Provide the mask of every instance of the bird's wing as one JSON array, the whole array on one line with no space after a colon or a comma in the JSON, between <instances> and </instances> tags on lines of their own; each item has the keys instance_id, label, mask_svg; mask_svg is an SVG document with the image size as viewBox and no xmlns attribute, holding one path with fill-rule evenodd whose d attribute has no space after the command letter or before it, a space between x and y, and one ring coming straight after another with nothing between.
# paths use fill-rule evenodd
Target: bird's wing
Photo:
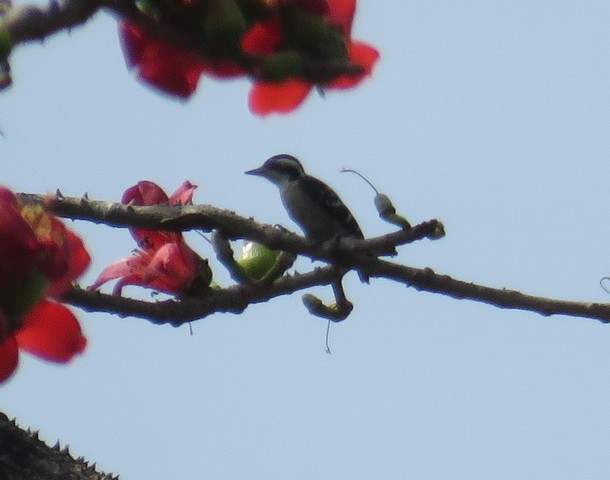
<instances>
[{"instance_id":1,"label":"bird's wing","mask_svg":"<svg viewBox=\"0 0 610 480\"><path fill-rule=\"evenodd\" d=\"M356 238L363 239L363 234L358 224L353 215L334 190L321 181L314 177L306 176L300 179L303 190L311 197L313 201L317 202L322 209L326 211L338 221L346 225L351 235Z\"/></svg>"}]
</instances>

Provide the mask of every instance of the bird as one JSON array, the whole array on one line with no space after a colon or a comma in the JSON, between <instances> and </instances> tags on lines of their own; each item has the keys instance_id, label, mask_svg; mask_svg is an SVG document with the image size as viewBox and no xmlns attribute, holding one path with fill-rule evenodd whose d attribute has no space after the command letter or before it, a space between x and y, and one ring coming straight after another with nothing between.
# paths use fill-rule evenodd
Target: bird
<instances>
[{"instance_id":1,"label":"bird","mask_svg":"<svg viewBox=\"0 0 610 480\"><path fill-rule=\"evenodd\" d=\"M244 172L249 175L259 176L268 180L278 187L282 202L289 216L301 229L308 239L321 243L342 237L364 239L363 233L351 212L334 190L322 181L306 173L302 164L297 158L289 154L283 153L272 156L266 160L261 167ZM368 277L359 271L361 281L368 282Z\"/></svg>"}]
</instances>

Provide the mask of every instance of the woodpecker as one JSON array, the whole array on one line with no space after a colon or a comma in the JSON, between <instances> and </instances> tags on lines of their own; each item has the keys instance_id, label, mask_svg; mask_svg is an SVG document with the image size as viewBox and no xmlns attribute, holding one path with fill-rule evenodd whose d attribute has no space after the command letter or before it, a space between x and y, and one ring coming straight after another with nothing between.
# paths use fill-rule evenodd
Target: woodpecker
<instances>
[{"instance_id":1,"label":"woodpecker","mask_svg":"<svg viewBox=\"0 0 610 480\"><path fill-rule=\"evenodd\" d=\"M299 160L290 154L279 154L267 159L261 167L244 172L248 174L265 178L275 184L279 189L281 199L286 210L292 220L299 225L307 238L317 242L324 242L339 237L364 238L363 234L353 215L333 189L320 180L307 174ZM359 272L362 281L367 281L366 276Z\"/></svg>"}]
</instances>

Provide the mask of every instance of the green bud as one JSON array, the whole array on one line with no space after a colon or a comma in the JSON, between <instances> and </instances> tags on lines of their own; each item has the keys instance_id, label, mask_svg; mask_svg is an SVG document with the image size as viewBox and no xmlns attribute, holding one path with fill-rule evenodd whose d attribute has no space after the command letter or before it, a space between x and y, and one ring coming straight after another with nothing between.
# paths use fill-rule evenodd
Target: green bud
<instances>
[{"instance_id":1,"label":"green bud","mask_svg":"<svg viewBox=\"0 0 610 480\"><path fill-rule=\"evenodd\" d=\"M243 244L241 258L237 263L241 266L248 277L255 281L263 278L274 268L281 253L280 251L270 249L264 245L250 241L244 241Z\"/></svg>"},{"instance_id":2,"label":"green bud","mask_svg":"<svg viewBox=\"0 0 610 480\"><path fill-rule=\"evenodd\" d=\"M389 215L396 213L396 210L392 202L388 196L382 193L377 193L374 198L374 204L381 218L385 218Z\"/></svg>"},{"instance_id":3,"label":"green bud","mask_svg":"<svg viewBox=\"0 0 610 480\"><path fill-rule=\"evenodd\" d=\"M324 306L322 301L318 298L311 294L307 293L302 296L302 301L305 306L309 311L313 313L317 313L324 310Z\"/></svg>"},{"instance_id":4,"label":"green bud","mask_svg":"<svg viewBox=\"0 0 610 480\"><path fill-rule=\"evenodd\" d=\"M325 305L320 299L311 294L306 293L302 297L302 301L304 305L311 314L335 322L339 322L345 319L351 313L353 306L351 302L345 301L341 309L336 302L329 305Z\"/></svg>"},{"instance_id":5,"label":"green bud","mask_svg":"<svg viewBox=\"0 0 610 480\"><path fill-rule=\"evenodd\" d=\"M439 239L444 237L446 235L445 230L443 223L439 221L432 235L431 234L431 238L435 239Z\"/></svg>"},{"instance_id":6,"label":"green bud","mask_svg":"<svg viewBox=\"0 0 610 480\"><path fill-rule=\"evenodd\" d=\"M382 193L377 193L374 199L375 206L381 218L390 223L398 226L404 230L410 230L411 225L406 218L396 213L396 210L388 196Z\"/></svg>"}]
</instances>

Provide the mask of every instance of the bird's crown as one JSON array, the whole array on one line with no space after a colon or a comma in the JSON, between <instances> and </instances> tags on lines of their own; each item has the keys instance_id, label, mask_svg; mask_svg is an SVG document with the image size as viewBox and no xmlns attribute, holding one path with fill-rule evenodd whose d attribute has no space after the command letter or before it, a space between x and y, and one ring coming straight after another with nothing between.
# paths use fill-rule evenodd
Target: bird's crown
<instances>
[{"instance_id":1,"label":"bird's crown","mask_svg":"<svg viewBox=\"0 0 610 480\"><path fill-rule=\"evenodd\" d=\"M274 155L264 162L263 167L265 170L272 171L290 178L297 178L306 174L300 161L295 157L291 155L282 153L282 154Z\"/></svg>"}]
</instances>

